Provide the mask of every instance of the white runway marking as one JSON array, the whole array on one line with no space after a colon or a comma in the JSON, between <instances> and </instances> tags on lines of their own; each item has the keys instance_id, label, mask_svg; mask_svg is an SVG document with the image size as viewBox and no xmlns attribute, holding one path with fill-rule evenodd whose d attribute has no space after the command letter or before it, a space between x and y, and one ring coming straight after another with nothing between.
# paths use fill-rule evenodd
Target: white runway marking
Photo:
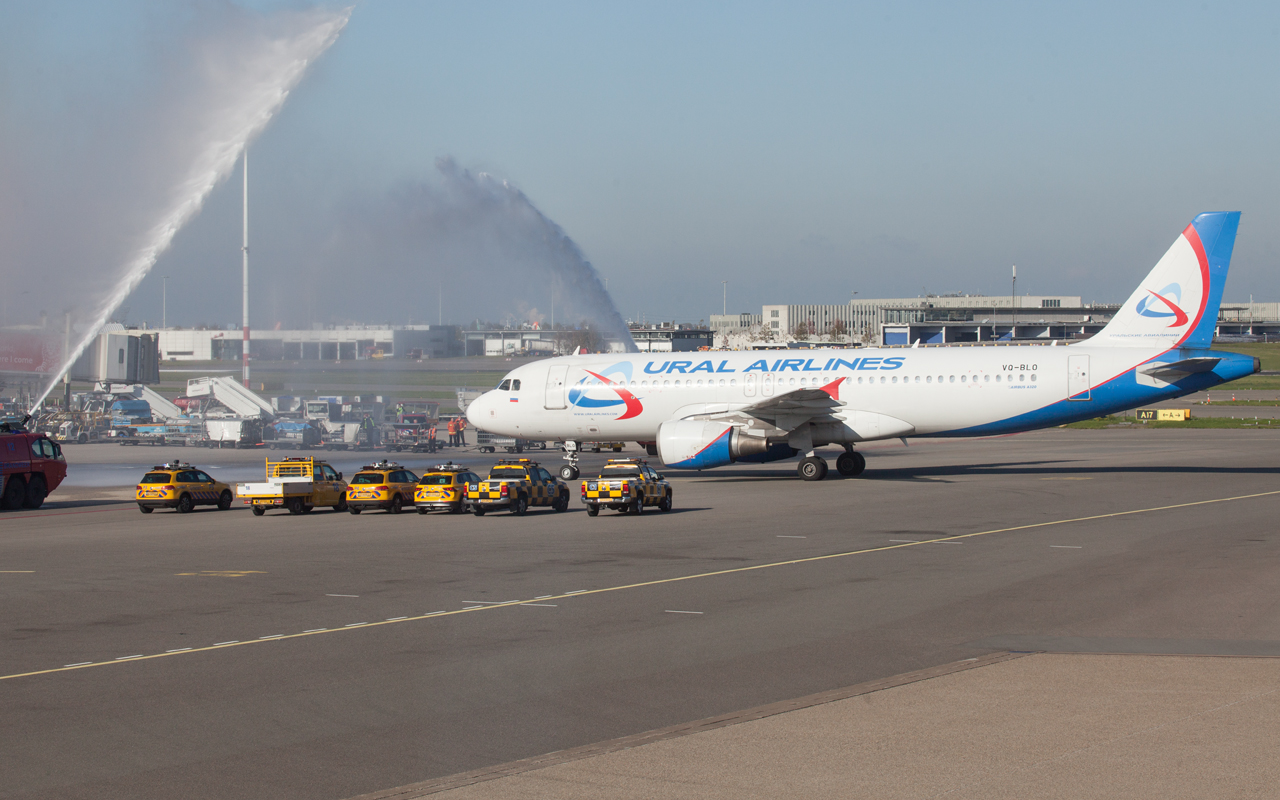
<instances>
[{"instance_id":1,"label":"white runway marking","mask_svg":"<svg viewBox=\"0 0 1280 800\"><path fill-rule=\"evenodd\" d=\"M142 657L142 654L137 654L133 655L119 657L116 658L117 661L138 658Z\"/></svg>"},{"instance_id":2,"label":"white runway marking","mask_svg":"<svg viewBox=\"0 0 1280 800\"><path fill-rule=\"evenodd\" d=\"M324 596L333 597L356 598L360 597L358 595L338 594L327 594Z\"/></svg>"},{"instance_id":3,"label":"white runway marking","mask_svg":"<svg viewBox=\"0 0 1280 800\"><path fill-rule=\"evenodd\" d=\"M182 648L165 651L169 653L174 653L183 652L191 650L191 648Z\"/></svg>"},{"instance_id":4,"label":"white runway marking","mask_svg":"<svg viewBox=\"0 0 1280 800\"><path fill-rule=\"evenodd\" d=\"M350 627L354 627L369 624L366 622L358 622L356 623L351 623L344 626L345 627L349 628Z\"/></svg>"},{"instance_id":5,"label":"white runway marking","mask_svg":"<svg viewBox=\"0 0 1280 800\"><path fill-rule=\"evenodd\" d=\"M326 628L321 628L317 629L312 629L304 631L304 633L310 633L323 632L329 629Z\"/></svg>"},{"instance_id":6,"label":"white runway marking","mask_svg":"<svg viewBox=\"0 0 1280 800\"><path fill-rule=\"evenodd\" d=\"M690 614L700 615L705 612L697 611L675 610L665 610L664 613Z\"/></svg>"},{"instance_id":7,"label":"white runway marking","mask_svg":"<svg viewBox=\"0 0 1280 800\"><path fill-rule=\"evenodd\" d=\"M402 617L388 618L387 617L386 621L397 621L407 619L409 618L406 616L400 616Z\"/></svg>"},{"instance_id":8,"label":"white runway marking","mask_svg":"<svg viewBox=\"0 0 1280 800\"><path fill-rule=\"evenodd\" d=\"M66 667L70 667L85 666L95 662L79 662L79 663L63 665Z\"/></svg>"},{"instance_id":9,"label":"white runway marking","mask_svg":"<svg viewBox=\"0 0 1280 800\"><path fill-rule=\"evenodd\" d=\"M808 536L794 535L777 535L776 539L777 538L787 538L804 539Z\"/></svg>"},{"instance_id":10,"label":"white runway marking","mask_svg":"<svg viewBox=\"0 0 1280 800\"><path fill-rule=\"evenodd\" d=\"M588 590L575 590L573 591L566 592L563 594L567 595L570 595L582 593Z\"/></svg>"},{"instance_id":11,"label":"white runway marking","mask_svg":"<svg viewBox=\"0 0 1280 800\"><path fill-rule=\"evenodd\" d=\"M240 640L232 640L224 642L216 643L215 642L214 646L220 646L225 645L238 644Z\"/></svg>"},{"instance_id":12,"label":"white runway marking","mask_svg":"<svg viewBox=\"0 0 1280 800\"><path fill-rule=\"evenodd\" d=\"M283 637L283 634L277 634L273 635L269 635L267 636L257 637L261 640L274 639Z\"/></svg>"},{"instance_id":13,"label":"white runway marking","mask_svg":"<svg viewBox=\"0 0 1280 800\"><path fill-rule=\"evenodd\" d=\"M1082 549L1082 546L1076 546L1054 545L1049 546L1052 548L1076 549Z\"/></svg>"},{"instance_id":14,"label":"white runway marking","mask_svg":"<svg viewBox=\"0 0 1280 800\"><path fill-rule=\"evenodd\" d=\"M534 603L522 603L521 606L549 607L555 608L559 606L554 604Z\"/></svg>"}]
</instances>

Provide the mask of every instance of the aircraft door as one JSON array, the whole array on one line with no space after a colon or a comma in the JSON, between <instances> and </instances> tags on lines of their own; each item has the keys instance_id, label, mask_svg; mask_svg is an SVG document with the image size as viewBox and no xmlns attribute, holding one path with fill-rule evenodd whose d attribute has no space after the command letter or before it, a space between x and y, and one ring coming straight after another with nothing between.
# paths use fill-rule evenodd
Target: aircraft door
<instances>
[{"instance_id":1,"label":"aircraft door","mask_svg":"<svg viewBox=\"0 0 1280 800\"><path fill-rule=\"evenodd\" d=\"M761 394L764 396L772 396L774 392L774 375L771 373L766 373L762 375L761 388Z\"/></svg>"},{"instance_id":2,"label":"aircraft door","mask_svg":"<svg viewBox=\"0 0 1280 800\"><path fill-rule=\"evenodd\" d=\"M753 373L749 373L744 376L743 382L744 388L744 395L747 397L754 397L756 394L756 375Z\"/></svg>"},{"instance_id":3,"label":"aircraft door","mask_svg":"<svg viewBox=\"0 0 1280 800\"><path fill-rule=\"evenodd\" d=\"M552 365L548 372L546 384L544 408L549 409L566 409L565 394L565 383L568 367L567 365Z\"/></svg>"},{"instance_id":4,"label":"aircraft door","mask_svg":"<svg viewBox=\"0 0 1280 800\"><path fill-rule=\"evenodd\" d=\"M1068 399L1075 401L1086 401L1091 400L1090 386L1089 355L1069 355L1068 360Z\"/></svg>"}]
</instances>

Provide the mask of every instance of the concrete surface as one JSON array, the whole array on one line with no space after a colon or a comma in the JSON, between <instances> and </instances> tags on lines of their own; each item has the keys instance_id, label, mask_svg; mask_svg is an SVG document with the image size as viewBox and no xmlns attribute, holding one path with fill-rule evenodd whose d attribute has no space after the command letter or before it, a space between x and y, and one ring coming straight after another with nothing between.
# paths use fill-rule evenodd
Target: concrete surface
<instances>
[{"instance_id":1,"label":"concrete surface","mask_svg":"<svg viewBox=\"0 0 1280 800\"><path fill-rule=\"evenodd\" d=\"M749 721L580 758L440 791L428 786L367 796L369 800L406 800L427 796L441 800L572 800L576 798L717 799L800 797L847 798L1138 798L1275 798L1280 780L1280 659L1038 654Z\"/></svg>"},{"instance_id":2,"label":"concrete surface","mask_svg":"<svg viewBox=\"0 0 1280 800\"><path fill-rule=\"evenodd\" d=\"M1274 652L1280 633L1275 587L1280 564L1278 434L1265 431L1049 431L997 439L870 446L865 478L801 483L791 462L675 475L676 511L632 516L538 511L525 516L250 515L246 510L140 514L110 486L58 491L43 510L0 514L0 798L341 798L370 793L798 698L1026 645L1252 656ZM160 452L107 447L94 457L130 484L152 463L177 454L202 466L253 469L260 458L230 451ZM1000 737L1003 720L948 731L955 738ZM1240 781L1267 775L1244 765Z\"/></svg>"}]
</instances>

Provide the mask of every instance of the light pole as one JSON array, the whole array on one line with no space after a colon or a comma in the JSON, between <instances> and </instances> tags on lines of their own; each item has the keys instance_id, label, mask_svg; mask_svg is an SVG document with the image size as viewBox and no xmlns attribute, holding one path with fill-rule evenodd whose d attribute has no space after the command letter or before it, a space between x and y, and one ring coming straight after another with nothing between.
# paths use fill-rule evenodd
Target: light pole
<instances>
[{"instance_id":1,"label":"light pole","mask_svg":"<svg viewBox=\"0 0 1280 800\"><path fill-rule=\"evenodd\" d=\"M722 280L722 316L727 315L727 280Z\"/></svg>"},{"instance_id":2,"label":"light pole","mask_svg":"<svg viewBox=\"0 0 1280 800\"><path fill-rule=\"evenodd\" d=\"M1011 306L1011 323L1010 340L1013 341L1016 337L1016 265L1012 265Z\"/></svg>"},{"instance_id":3,"label":"light pole","mask_svg":"<svg viewBox=\"0 0 1280 800\"><path fill-rule=\"evenodd\" d=\"M167 280L169 276L162 276L162 330L167 329Z\"/></svg>"}]
</instances>

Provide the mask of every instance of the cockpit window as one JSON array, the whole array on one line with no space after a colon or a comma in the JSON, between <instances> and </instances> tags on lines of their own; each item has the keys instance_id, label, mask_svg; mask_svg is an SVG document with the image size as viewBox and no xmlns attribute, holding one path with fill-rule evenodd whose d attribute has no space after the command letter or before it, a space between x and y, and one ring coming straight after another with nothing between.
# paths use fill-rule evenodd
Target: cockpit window
<instances>
[{"instance_id":1,"label":"cockpit window","mask_svg":"<svg viewBox=\"0 0 1280 800\"><path fill-rule=\"evenodd\" d=\"M519 391L521 387L521 382L518 378L511 381L511 387L512 391Z\"/></svg>"},{"instance_id":2,"label":"cockpit window","mask_svg":"<svg viewBox=\"0 0 1280 800\"><path fill-rule=\"evenodd\" d=\"M505 391L509 391L511 387L511 382L509 379L505 379L497 386L498 390Z\"/></svg>"}]
</instances>

